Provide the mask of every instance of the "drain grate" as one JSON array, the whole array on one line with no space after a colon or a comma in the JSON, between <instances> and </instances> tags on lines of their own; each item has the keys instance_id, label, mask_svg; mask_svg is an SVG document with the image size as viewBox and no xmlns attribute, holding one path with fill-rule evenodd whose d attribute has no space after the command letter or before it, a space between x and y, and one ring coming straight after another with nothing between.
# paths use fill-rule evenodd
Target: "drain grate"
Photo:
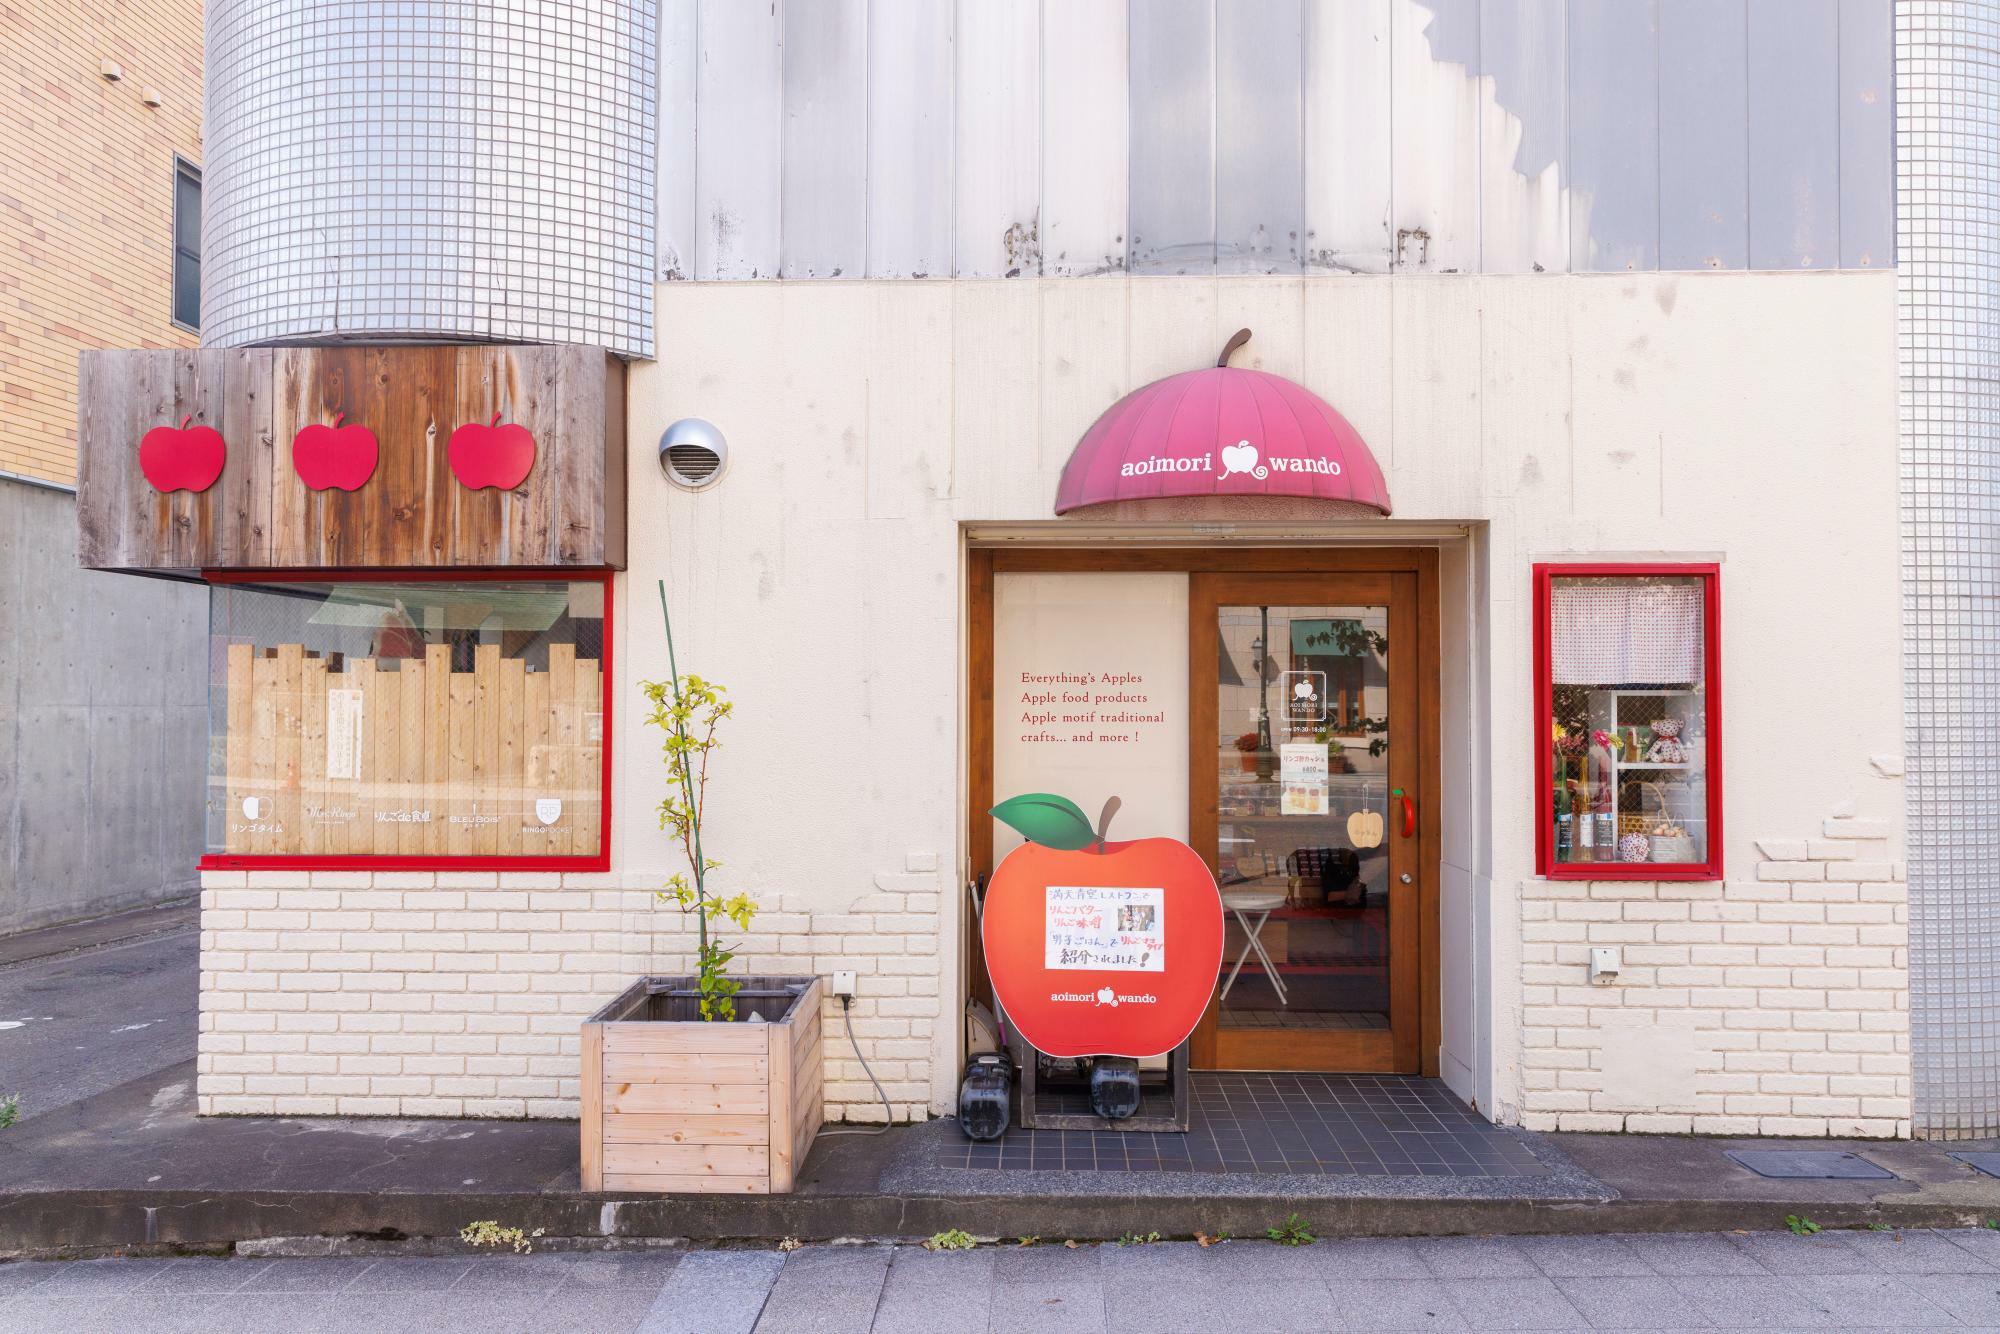
<instances>
[{"instance_id":1,"label":"drain grate","mask_svg":"<svg viewBox=\"0 0 2000 1334\"><path fill-rule=\"evenodd\" d=\"M2000 1178L2000 1151L1968 1151L1951 1153L1951 1157L1972 1167L1990 1177Z\"/></svg>"},{"instance_id":2,"label":"drain grate","mask_svg":"<svg viewBox=\"0 0 2000 1334\"><path fill-rule=\"evenodd\" d=\"M1760 1176L1775 1179L1896 1179L1894 1174L1852 1152L1821 1150L1732 1150L1725 1151L1727 1157Z\"/></svg>"}]
</instances>

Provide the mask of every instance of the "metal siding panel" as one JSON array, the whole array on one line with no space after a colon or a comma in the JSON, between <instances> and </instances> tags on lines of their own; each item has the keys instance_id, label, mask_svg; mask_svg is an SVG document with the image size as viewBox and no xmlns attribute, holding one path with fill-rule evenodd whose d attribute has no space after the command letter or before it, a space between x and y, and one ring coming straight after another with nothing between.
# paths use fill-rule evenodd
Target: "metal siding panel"
<instances>
[{"instance_id":1,"label":"metal siding panel","mask_svg":"<svg viewBox=\"0 0 2000 1334\"><path fill-rule=\"evenodd\" d=\"M1033 277L1040 273L1040 0L958 0L956 153L955 272L960 277Z\"/></svg>"},{"instance_id":2,"label":"metal siding panel","mask_svg":"<svg viewBox=\"0 0 2000 1334\"><path fill-rule=\"evenodd\" d=\"M1893 266L1895 255L1895 202L1893 122L1893 10L1889 0L1839 0L1840 263L1844 269Z\"/></svg>"},{"instance_id":3,"label":"metal siding panel","mask_svg":"<svg viewBox=\"0 0 2000 1334\"><path fill-rule=\"evenodd\" d=\"M1130 8L1130 269L1142 273L1204 273L1213 271L1215 259L1214 48L1214 0L1143 0Z\"/></svg>"},{"instance_id":4,"label":"metal siding panel","mask_svg":"<svg viewBox=\"0 0 2000 1334\"><path fill-rule=\"evenodd\" d=\"M1749 263L1755 269L1831 268L1838 264L1839 169L1838 12L1832 5L1803 5L1781 0L1750 0L1748 25Z\"/></svg>"},{"instance_id":5,"label":"metal siding panel","mask_svg":"<svg viewBox=\"0 0 2000 1334\"><path fill-rule=\"evenodd\" d=\"M1396 232L1392 260L1396 269L1462 272L1476 271L1479 261L1479 75L1478 0L1433 0L1426 6L1411 0L1392 0L1392 215Z\"/></svg>"},{"instance_id":6,"label":"metal siding panel","mask_svg":"<svg viewBox=\"0 0 2000 1334\"><path fill-rule=\"evenodd\" d=\"M658 157L656 174L657 228L656 275L661 281L692 278L694 272L695 239L697 234L695 193L697 136L696 93L699 52L697 44L697 0L662 0L658 78Z\"/></svg>"},{"instance_id":7,"label":"metal siding panel","mask_svg":"<svg viewBox=\"0 0 2000 1334\"><path fill-rule=\"evenodd\" d=\"M867 228L867 0L786 0L783 12L783 141L780 273L787 278L859 276L865 267Z\"/></svg>"},{"instance_id":8,"label":"metal siding panel","mask_svg":"<svg viewBox=\"0 0 2000 1334\"><path fill-rule=\"evenodd\" d=\"M948 277L952 260L953 160L953 8L930 0L870 0L868 28L869 68L868 107L868 277Z\"/></svg>"},{"instance_id":9,"label":"metal siding panel","mask_svg":"<svg viewBox=\"0 0 2000 1334\"><path fill-rule=\"evenodd\" d=\"M1125 267L1128 196L1129 38L1124 4L1078 4L1071 0L1044 0L1042 14L1042 124L1047 127L1042 134L1041 219L1043 273L1052 276L1078 276L1119 271Z\"/></svg>"},{"instance_id":10,"label":"metal siding panel","mask_svg":"<svg viewBox=\"0 0 2000 1334\"><path fill-rule=\"evenodd\" d=\"M1391 0L1308 0L1305 25L1304 122L1305 263L1311 268L1380 273L1390 267L1391 133Z\"/></svg>"},{"instance_id":11,"label":"metal siding panel","mask_svg":"<svg viewBox=\"0 0 2000 1334\"><path fill-rule=\"evenodd\" d=\"M1302 0L1229 0L1216 10L1216 145L1215 226L1218 271L1262 274L1301 271L1304 209Z\"/></svg>"},{"instance_id":12,"label":"metal siding panel","mask_svg":"<svg viewBox=\"0 0 2000 1334\"><path fill-rule=\"evenodd\" d=\"M696 276L701 279L773 277L777 272L779 252L782 73L781 66L781 16L778 5L744 4L737 0L701 0L699 14L700 67L707 77L697 77Z\"/></svg>"},{"instance_id":13,"label":"metal siding panel","mask_svg":"<svg viewBox=\"0 0 2000 1334\"><path fill-rule=\"evenodd\" d=\"M1744 110L1747 94L1746 0L1662 0L1659 46L1660 161L1659 166L1660 270L1746 269L1748 262L1748 141Z\"/></svg>"},{"instance_id":14,"label":"metal siding panel","mask_svg":"<svg viewBox=\"0 0 2000 1334\"><path fill-rule=\"evenodd\" d=\"M1566 271L1569 265L1566 22L1565 0L1483 0L1480 15L1480 68L1492 97L1481 102L1481 271L1492 273Z\"/></svg>"},{"instance_id":15,"label":"metal siding panel","mask_svg":"<svg viewBox=\"0 0 2000 1334\"><path fill-rule=\"evenodd\" d=\"M1570 79L1571 267L1573 271L1653 270L1659 266L1658 8L1654 0L1570 0L1568 46Z\"/></svg>"}]
</instances>

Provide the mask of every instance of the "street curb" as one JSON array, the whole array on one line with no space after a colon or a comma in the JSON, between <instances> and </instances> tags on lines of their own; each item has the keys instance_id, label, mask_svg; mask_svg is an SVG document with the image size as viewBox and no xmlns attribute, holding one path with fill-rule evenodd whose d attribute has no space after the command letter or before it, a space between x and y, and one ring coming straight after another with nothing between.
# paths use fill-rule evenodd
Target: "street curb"
<instances>
[{"instance_id":1,"label":"street curb","mask_svg":"<svg viewBox=\"0 0 2000 1334\"><path fill-rule=\"evenodd\" d=\"M143 940L176 931L199 928L199 899L192 896L90 919L41 928L0 937L0 968L86 952L91 950Z\"/></svg>"},{"instance_id":2,"label":"street curb","mask_svg":"<svg viewBox=\"0 0 2000 1334\"><path fill-rule=\"evenodd\" d=\"M667 1237L703 1243L857 1238L920 1239L956 1227L983 1239L1110 1240L1135 1232L1187 1238L1199 1233L1257 1237L1295 1211L1319 1237L1754 1231L1782 1230L1787 1213L1809 1208L1813 1221L1826 1228L1982 1226L1988 1211L1946 1204L1832 1203L1787 1206L1761 1201L1320 1198L1267 1196L1126 1198L864 1195L618 1197L577 1193L214 1192L105 1190L0 1194L0 1256L82 1255L143 1248L167 1251L213 1250L284 1239L325 1249L328 1239L350 1238L383 1244L452 1237L470 1220L492 1219L581 1245Z\"/></svg>"}]
</instances>

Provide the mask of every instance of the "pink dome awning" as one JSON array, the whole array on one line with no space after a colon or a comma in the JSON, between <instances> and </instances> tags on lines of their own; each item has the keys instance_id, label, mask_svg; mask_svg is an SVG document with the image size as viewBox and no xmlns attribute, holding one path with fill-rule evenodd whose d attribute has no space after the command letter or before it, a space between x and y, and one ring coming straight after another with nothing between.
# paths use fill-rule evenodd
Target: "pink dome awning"
<instances>
[{"instance_id":1,"label":"pink dome awning","mask_svg":"<svg viewBox=\"0 0 2000 1334\"><path fill-rule=\"evenodd\" d=\"M1280 496L1356 502L1389 514L1392 509L1381 469L1354 427L1325 401L1293 381L1262 371L1227 367L1227 357L1250 336L1246 329L1231 339L1216 367L1176 374L1133 391L1106 411L1081 438L1063 471L1054 508L1058 516L1074 508L1127 500L1211 496Z\"/></svg>"}]
</instances>

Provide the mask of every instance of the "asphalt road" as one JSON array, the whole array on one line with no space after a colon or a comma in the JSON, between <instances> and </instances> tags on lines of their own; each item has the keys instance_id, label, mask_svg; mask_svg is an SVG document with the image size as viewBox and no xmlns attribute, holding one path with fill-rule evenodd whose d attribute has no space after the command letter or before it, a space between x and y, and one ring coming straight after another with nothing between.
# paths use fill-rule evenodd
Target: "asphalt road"
<instances>
[{"instance_id":1,"label":"asphalt road","mask_svg":"<svg viewBox=\"0 0 2000 1334\"><path fill-rule=\"evenodd\" d=\"M193 1058L197 1031L198 931L181 929L73 953L0 966L0 1096L19 1094L21 1120L44 1116L63 1107Z\"/></svg>"},{"instance_id":2,"label":"asphalt road","mask_svg":"<svg viewBox=\"0 0 2000 1334\"><path fill-rule=\"evenodd\" d=\"M2000 1233L1966 1232L1671 1234L1331 1241L1289 1248L1254 1239L1201 1248L1190 1242L1075 1247L991 1245L951 1253L888 1245L809 1246L789 1252L742 1250L317 1259L184 1258L0 1264L0 1331L185 1330L213 1334L319 1331L466 1331L471 1334L935 1334L939 1331L1063 1331L1078 1334L1199 1334L1337 1330L1991 1328L2000 1321Z\"/></svg>"}]
</instances>

